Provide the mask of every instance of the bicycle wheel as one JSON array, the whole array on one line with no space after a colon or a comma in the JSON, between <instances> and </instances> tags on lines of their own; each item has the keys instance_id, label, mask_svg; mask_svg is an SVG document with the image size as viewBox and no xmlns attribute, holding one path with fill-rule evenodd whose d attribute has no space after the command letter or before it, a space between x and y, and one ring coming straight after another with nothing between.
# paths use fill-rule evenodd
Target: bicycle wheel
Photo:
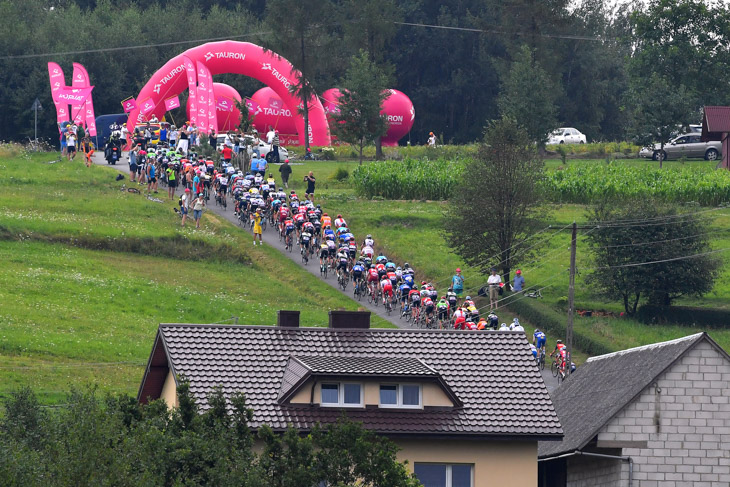
<instances>
[{"instance_id":1,"label":"bicycle wheel","mask_svg":"<svg viewBox=\"0 0 730 487\"><path fill-rule=\"evenodd\" d=\"M559 373L559 368L557 363L555 362L553 362L551 366L551 372L553 377L558 377Z\"/></svg>"},{"instance_id":2,"label":"bicycle wheel","mask_svg":"<svg viewBox=\"0 0 730 487\"><path fill-rule=\"evenodd\" d=\"M540 370L544 370L545 366L545 356L544 352L541 352L540 356L539 365Z\"/></svg>"}]
</instances>

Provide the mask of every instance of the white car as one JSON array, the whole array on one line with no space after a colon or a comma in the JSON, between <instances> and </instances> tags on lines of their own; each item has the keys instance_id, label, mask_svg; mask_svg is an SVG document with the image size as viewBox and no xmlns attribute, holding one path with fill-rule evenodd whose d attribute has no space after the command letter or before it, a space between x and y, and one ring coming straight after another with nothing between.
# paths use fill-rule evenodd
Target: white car
<instances>
[{"instance_id":1,"label":"white car","mask_svg":"<svg viewBox=\"0 0 730 487\"><path fill-rule=\"evenodd\" d=\"M549 145L558 144L582 144L587 143L586 136L574 128L559 128L550 134L547 142Z\"/></svg>"}]
</instances>

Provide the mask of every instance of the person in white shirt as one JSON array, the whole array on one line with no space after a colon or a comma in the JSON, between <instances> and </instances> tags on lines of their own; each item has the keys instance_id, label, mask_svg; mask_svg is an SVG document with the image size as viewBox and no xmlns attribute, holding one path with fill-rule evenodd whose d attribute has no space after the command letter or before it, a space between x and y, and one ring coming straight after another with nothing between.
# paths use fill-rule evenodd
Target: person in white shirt
<instances>
[{"instance_id":1,"label":"person in white shirt","mask_svg":"<svg viewBox=\"0 0 730 487\"><path fill-rule=\"evenodd\" d=\"M436 145L436 138L434 133L432 132L430 132L427 145L430 147L435 147Z\"/></svg>"},{"instance_id":2,"label":"person in white shirt","mask_svg":"<svg viewBox=\"0 0 730 487\"><path fill-rule=\"evenodd\" d=\"M268 144L271 145L276 134L276 133L272 126L269 126L269 130L266 135Z\"/></svg>"},{"instance_id":3,"label":"person in white shirt","mask_svg":"<svg viewBox=\"0 0 730 487\"><path fill-rule=\"evenodd\" d=\"M488 279L489 294L490 302L490 310L496 309L498 300L499 292L501 282L501 277L497 273L497 268L491 268L491 274Z\"/></svg>"}]
</instances>

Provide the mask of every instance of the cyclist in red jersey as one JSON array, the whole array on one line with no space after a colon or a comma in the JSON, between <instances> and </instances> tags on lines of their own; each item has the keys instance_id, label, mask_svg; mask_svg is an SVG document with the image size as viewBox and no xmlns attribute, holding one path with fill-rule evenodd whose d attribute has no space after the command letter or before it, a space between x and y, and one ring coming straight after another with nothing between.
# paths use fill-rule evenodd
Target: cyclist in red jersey
<instances>
[{"instance_id":1,"label":"cyclist in red jersey","mask_svg":"<svg viewBox=\"0 0 730 487\"><path fill-rule=\"evenodd\" d=\"M379 286L382 293L383 299L383 304L386 304L387 300L392 300L393 296L393 289L391 281L387 278L383 278L380 282Z\"/></svg>"},{"instance_id":2,"label":"cyclist in red jersey","mask_svg":"<svg viewBox=\"0 0 730 487\"><path fill-rule=\"evenodd\" d=\"M411 305L412 309L412 313L414 321L417 321L420 311L421 298L420 291L414 289L409 292L409 298Z\"/></svg>"},{"instance_id":3,"label":"cyclist in red jersey","mask_svg":"<svg viewBox=\"0 0 730 487\"><path fill-rule=\"evenodd\" d=\"M372 264L367 272L367 284L371 294L374 299L377 295L378 277L378 272Z\"/></svg>"}]
</instances>

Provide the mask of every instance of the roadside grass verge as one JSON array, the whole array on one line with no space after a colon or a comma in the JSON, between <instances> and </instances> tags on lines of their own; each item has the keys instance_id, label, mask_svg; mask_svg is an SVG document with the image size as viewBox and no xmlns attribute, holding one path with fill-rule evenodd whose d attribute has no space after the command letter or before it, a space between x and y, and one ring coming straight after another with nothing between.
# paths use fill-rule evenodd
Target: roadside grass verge
<instances>
[{"instance_id":1,"label":"roadside grass verge","mask_svg":"<svg viewBox=\"0 0 730 487\"><path fill-rule=\"evenodd\" d=\"M27 383L37 390L47 405L61 401L69 387L93 381L103 390L136 394L159 322L232 323L232 316L244 325L274 325L277 309L301 310L301 326L327 326L329 309L357 310L360 305L311 275L271 247L252 246L251 235L209 212L204 215L202 230L194 230L192 222L182 229L179 218L171 209L176 202L155 203L139 195L120 192L114 178L116 173L102 167L86 168L80 161L45 164L48 154L27 158L0 159L0 181L5 189L0 196L0 260L4 264L0 279L0 395ZM373 327L392 327L391 323L373 316Z\"/></svg>"}]
</instances>

